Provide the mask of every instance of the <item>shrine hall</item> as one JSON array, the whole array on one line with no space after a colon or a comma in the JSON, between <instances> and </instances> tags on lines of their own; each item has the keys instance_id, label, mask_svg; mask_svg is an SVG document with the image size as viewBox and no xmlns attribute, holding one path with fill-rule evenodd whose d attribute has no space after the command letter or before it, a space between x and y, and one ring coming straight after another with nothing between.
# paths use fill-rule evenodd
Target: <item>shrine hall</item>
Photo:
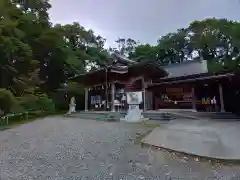
<instances>
[{"instance_id":1,"label":"shrine hall","mask_svg":"<svg viewBox=\"0 0 240 180\"><path fill-rule=\"evenodd\" d=\"M128 108L128 104L127 93L132 92L138 92L142 95L140 107L143 111L166 109L190 109L194 111L217 112L223 112L227 111L232 112L238 111L233 103L238 96L239 82L238 84L239 76L236 72L226 72L210 73L208 69L207 61L198 59L185 61L180 63L170 64L161 67L157 62L151 61L136 62L116 53L113 53L110 58L106 66L97 70L78 75L70 79L81 84L85 87L85 111L126 111Z\"/></svg>"}]
</instances>

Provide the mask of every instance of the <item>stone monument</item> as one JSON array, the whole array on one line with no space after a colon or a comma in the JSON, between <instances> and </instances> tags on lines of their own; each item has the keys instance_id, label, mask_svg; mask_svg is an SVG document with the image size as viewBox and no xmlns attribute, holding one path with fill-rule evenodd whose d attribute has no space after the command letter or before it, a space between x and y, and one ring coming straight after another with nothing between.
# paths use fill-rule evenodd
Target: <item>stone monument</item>
<instances>
[{"instance_id":1,"label":"stone monument","mask_svg":"<svg viewBox=\"0 0 240 180\"><path fill-rule=\"evenodd\" d=\"M141 109L140 111L139 105L141 104L142 100L142 92L130 92L128 93L127 94L127 102L129 106L127 113L127 114L124 118L120 119L128 122L140 122L145 120L149 120L145 118L143 118L142 111Z\"/></svg>"},{"instance_id":2,"label":"stone monument","mask_svg":"<svg viewBox=\"0 0 240 180\"><path fill-rule=\"evenodd\" d=\"M68 114L70 114L74 112L76 112L76 108L75 97L72 97L70 101Z\"/></svg>"}]
</instances>

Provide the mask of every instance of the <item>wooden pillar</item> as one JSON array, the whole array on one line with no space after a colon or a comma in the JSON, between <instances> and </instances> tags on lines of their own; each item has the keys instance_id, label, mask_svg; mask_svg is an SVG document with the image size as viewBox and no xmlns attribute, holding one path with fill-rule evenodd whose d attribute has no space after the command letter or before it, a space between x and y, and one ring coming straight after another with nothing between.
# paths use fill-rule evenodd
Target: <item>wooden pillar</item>
<instances>
[{"instance_id":1,"label":"wooden pillar","mask_svg":"<svg viewBox=\"0 0 240 180\"><path fill-rule=\"evenodd\" d=\"M193 86L191 90L192 102L192 107L195 112L196 110L196 102L195 89Z\"/></svg>"},{"instance_id":2,"label":"wooden pillar","mask_svg":"<svg viewBox=\"0 0 240 180\"><path fill-rule=\"evenodd\" d=\"M142 84L143 96L143 111L146 111L146 102L147 104L146 99L146 86L145 81L143 76L142 80Z\"/></svg>"},{"instance_id":3,"label":"wooden pillar","mask_svg":"<svg viewBox=\"0 0 240 180\"><path fill-rule=\"evenodd\" d=\"M219 92L220 100L221 112L225 112L224 101L223 95L223 91L222 84L220 83L218 84Z\"/></svg>"},{"instance_id":4,"label":"wooden pillar","mask_svg":"<svg viewBox=\"0 0 240 180\"><path fill-rule=\"evenodd\" d=\"M88 111L88 88L85 88L85 111Z\"/></svg>"},{"instance_id":5,"label":"wooden pillar","mask_svg":"<svg viewBox=\"0 0 240 180\"><path fill-rule=\"evenodd\" d=\"M111 110L113 112L115 112L115 107L114 103L115 97L115 83L113 83L115 82L111 83L111 99L112 103Z\"/></svg>"}]
</instances>

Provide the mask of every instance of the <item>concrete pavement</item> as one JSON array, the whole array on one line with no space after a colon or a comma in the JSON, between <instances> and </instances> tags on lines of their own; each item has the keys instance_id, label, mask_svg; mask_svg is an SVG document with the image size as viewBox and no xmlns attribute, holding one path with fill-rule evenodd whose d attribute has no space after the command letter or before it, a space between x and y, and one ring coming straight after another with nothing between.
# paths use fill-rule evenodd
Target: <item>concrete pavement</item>
<instances>
[{"instance_id":1,"label":"concrete pavement","mask_svg":"<svg viewBox=\"0 0 240 180\"><path fill-rule=\"evenodd\" d=\"M199 120L188 120L178 119L170 122L155 129L146 137L142 141L142 143L155 146L195 155L211 158L221 159L228 160L240 160L240 121L233 122L223 121Z\"/></svg>"}]
</instances>

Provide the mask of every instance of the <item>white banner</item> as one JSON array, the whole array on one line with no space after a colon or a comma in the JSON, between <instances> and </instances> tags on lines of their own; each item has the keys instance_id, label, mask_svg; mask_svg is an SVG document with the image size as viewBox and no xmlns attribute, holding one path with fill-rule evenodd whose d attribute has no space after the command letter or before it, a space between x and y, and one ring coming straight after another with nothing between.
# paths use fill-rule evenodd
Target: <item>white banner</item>
<instances>
[{"instance_id":1,"label":"white banner","mask_svg":"<svg viewBox=\"0 0 240 180\"><path fill-rule=\"evenodd\" d=\"M143 100L143 92L141 91L137 91L139 92L129 92L125 93L127 94L127 104L141 104Z\"/></svg>"}]
</instances>

